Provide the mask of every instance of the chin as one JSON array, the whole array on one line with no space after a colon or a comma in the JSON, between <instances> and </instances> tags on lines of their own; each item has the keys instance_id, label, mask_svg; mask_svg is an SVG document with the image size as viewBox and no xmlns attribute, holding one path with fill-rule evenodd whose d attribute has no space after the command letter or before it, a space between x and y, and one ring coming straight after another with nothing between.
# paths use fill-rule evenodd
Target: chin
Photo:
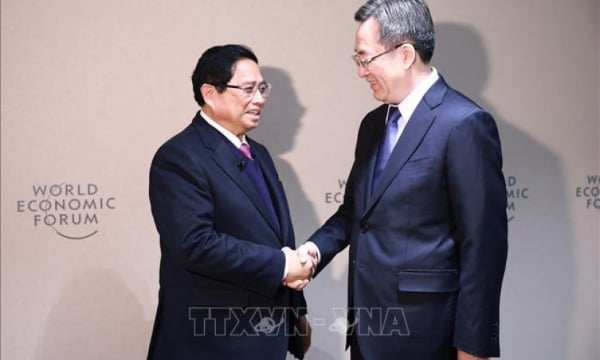
<instances>
[{"instance_id":1,"label":"chin","mask_svg":"<svg viewBox=\"0 0 600 360\"><path fill-rule=\"evenodd\" d=\"M246 124L246 128L248 132L249 131L257 127L258 127L259 123L259 119L258 119Z\"/></svg>"},{"instance_id":2,"label":"chin","mask_svg":"<svg viewBox=\"0 0 600 360\"><path fill-rule=\"evenodd\" d=\"M385 102L386 98L384 95L376 92L375 93L374 91L373 96L376 100L381 102Z\"/></svg>"}]
</instances>

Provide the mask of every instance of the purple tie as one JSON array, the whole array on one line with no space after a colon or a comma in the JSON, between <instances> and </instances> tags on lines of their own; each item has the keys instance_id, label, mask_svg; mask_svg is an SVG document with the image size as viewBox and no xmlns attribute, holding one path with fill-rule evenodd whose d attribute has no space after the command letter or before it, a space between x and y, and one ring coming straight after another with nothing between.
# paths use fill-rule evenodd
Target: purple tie
<instances>
[{"instance_id":1,"label":"purple tie","mask_svg":"<svg viewBox=\"0 0 600 360\"><path fill-rule=\"evenodd\" d=\"M390 106L389 109L388 118L384 137L380 145L375 170L373 184L374 188L389 158L397 140L398 126L398 121L401 115L397 107L395 106Z\"/></svg>"},{"instance_id":2,"label":"purple tie","mask_svg":"<svg viewBox=\"0 0 600 360\"><path fill-rule=\"evenodd\" d=\"M239 149L247 158L252 160L253 158L250 149L249 145L246 143L242 143Z\"/></svg>"},{"instance_id":3,"label":"purple tie","mask_svg":"<svg viewBox=\"0 0 600 360\"><path fill-rule=\"evenodd\" d=\"M249 145L246 143L242 143L239 149L248 159L253 160L246 163L241 169L244 169L246 173L256 188L262 199L267 211L271 217L278 231L280 231L279 225L279 220L272 197L264 177L259 161L261 159L254 161Z\"/></svg>"}]
</instances>

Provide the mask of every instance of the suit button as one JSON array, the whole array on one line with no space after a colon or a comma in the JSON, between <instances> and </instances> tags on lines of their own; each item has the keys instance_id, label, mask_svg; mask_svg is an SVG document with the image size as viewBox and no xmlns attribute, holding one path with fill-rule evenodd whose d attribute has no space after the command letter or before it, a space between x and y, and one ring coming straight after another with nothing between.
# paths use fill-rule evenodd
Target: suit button
<instances>
[{"instance_id":1,"label":"suit button","mask_svg":"<svg viewBox=\"0 0 600 360\"><path fill-rule=\"evenodd\" d=\"M369 224L367 222L363 222L362 224L361 222L360 229L362 233L366 233L367 232L369 228Z\"/></svg>"}]
</instances>

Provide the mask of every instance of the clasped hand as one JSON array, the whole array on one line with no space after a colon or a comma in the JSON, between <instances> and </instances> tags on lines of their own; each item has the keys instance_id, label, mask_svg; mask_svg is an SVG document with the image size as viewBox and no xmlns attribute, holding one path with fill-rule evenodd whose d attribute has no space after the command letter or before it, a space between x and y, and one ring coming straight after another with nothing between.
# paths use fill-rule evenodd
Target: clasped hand
<instances>
[{"instance_id":1,"label":"clasped hand","mask_svg":"<svg viewBox=\"0 0 600 360\"><path fill-rule=\"evenodd\" d=\"M316 251L305 245L302 245L295 251L288 247L284 247L282 250L285 255L287 267L287 273L283 282L284 285L296 290L300 291L307 285L314 274L318 263Z\"/></svg>"}]
</instances>

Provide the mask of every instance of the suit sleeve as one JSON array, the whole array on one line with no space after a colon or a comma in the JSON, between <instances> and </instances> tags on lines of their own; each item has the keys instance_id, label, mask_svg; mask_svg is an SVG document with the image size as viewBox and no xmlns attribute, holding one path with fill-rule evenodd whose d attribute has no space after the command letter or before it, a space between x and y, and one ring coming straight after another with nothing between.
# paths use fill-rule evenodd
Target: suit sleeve
<instances>
[{"instance_id":1,"label":"suit sleeve","mask_svg":"<svg viewBox=\"0 0 600 360\"><path fill-rule=\"evenodd\" d=\"M317 268L317 273L321 271L335 256L339 252L349 245L350 241L351 220L352 208L352 176L350 175L346 184L346 188L343 202L338 209L308 240L313 242L318 248L321 256L319 264Z\"/></svg>"},{"instance_id":2,"label":"suit sleeve","mask_svg":"<svg viewBox=\"0 0 600 360\"><path fill-rule=\"evenodd\" d=\"M354 161L346 182L343 202L338 209L308 240L316 244L319 249L321 257L320 262L317 269L317 273L325 267L333 258L338 253L350 244L355 208L354 193L355 195L355 185L361 161L368 152L366 149L368 146L366 139L371 139L372 135L369 126L369 114L361 122L354 153Z\"/></svg>"},{"instance_id":3,"label":"suit sleeve","mask_svg":"<svg viewBox=\"0 0 600 360\"><path fill-rule=\"evenodd\" d=\"M162 147L153 160L150 173L150 198L152 211L161 240L161 250L180 264L188 271L255 291L272 297L281 286L284 268L285 258L280 249L237 238L224 233L216 232L214 225L214 203L208 181L200 164L186 151L174 146ZM251 227L252 219L248 219ZM235 215L234 208L231 215Z\"/></svg>"},{"instance_id":4,"label":"suit sleeve","mask_svg":"<svg viewBox=\"0 0 600 360\"><path fill-rule=\"evenodd\" d=\"M501 285L504 273L507 253L506 189L502 169L502 161L500 141L495 123L491 115L483 111L479 110L468 116L454 128L449 138L447 157L447 179L453 219L453 236L457 241L460 253L460 289L458 295L454 337L454 346L471 354L482 356L499 356L499 309Z\"/></svg>"}]
</instances>

